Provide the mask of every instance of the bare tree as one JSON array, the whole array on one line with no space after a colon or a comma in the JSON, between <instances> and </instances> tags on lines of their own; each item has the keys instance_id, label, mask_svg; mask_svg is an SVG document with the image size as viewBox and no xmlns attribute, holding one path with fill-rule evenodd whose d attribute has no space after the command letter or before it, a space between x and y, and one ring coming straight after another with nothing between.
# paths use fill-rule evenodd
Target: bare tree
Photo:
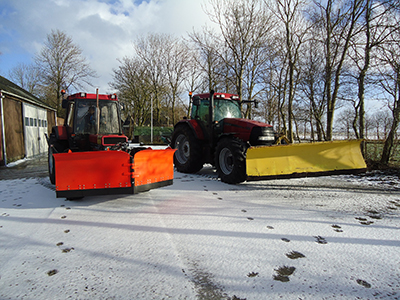
<instances>
[{"instance_id":1,"label":"bare tree","mask_svg":"<svg viewBox=\"0 0 400 300\"><path fill-rule=\"evenodd\" d=\"M180 38L165 34L148 34L148 35L140 37L135 41L133 46L135 51L131 57L126 57L119 61L121 66L114 70L114 80L109 84L114 88L118 90L120 94L120 98L130 107L130 113L135 115L135 120L139 125L148 124L152 119L155 125L169 125L170 122L175 123L177 117L183 110L183 105L181 105L181 97L183 90L185 81L192 75L189 71L193 66L191 61L193 58L193 53ZM154 111L153 119L150 118Z\"/></svg>"},{"instance_id":2,"label":"bare tree","mask_svg":"<svg viewBox=\"0 0 400 300\"><path fill-rule=\"evenodd\" d=\"M289 141L293 142L293 101L295 96L296 84L295 74L299 67L298 63L302 44L306 38L306 35L309 30L310 25L306 23L303 12L306 6L306 2L302 0L275 0L275 5L271 8L278 20L278 24L283 24L281 34L285 43L285 54L287 62L287 73L288 81L287 85L288 89L287 93L288 113L288 133L287 133Z\"/></svg>"},{"instance_id":3,"label":"bare tree","mask_svg":"<svg viewBox=\"0 0 400 300\"><path fill-rule=\"evenodd\" d=\"M71 37L67 36L67 34L57 29L49 33L42 49L35 57L35 61L38 67L41 84L45 87L51 89L53 98L49 99L49 104L55 107L59 110L61 109L61 89L68 90L72 88L77 89L83 88L85 84L91 85L91 79L96 77L96 73L90 67L86 60L82 55L82 51L78 45L74 44Z\"/></svg>"},{"instance_id":4,"label":"bare tree","mask_svg":"<svg viewBox=\"0 0 400 300\"><path fill-rule=\"evenodd\" d=\"M206 11L211 21L217 24L220 31L220 35L213 35L212 38L219 47L215 47L214 50L217 55L224 63L227 67L227 74L232 75L228 77L232 82L235 88L235 92L242 98L243 94L244 82L246 75L246 71L253 72L247 76L257 75L252 68L258 60L254 60L254 55L257 51L265 46L270 35L274 27L272 21L272 19L265 6L261 0L208 0L211 5L211 10ZM250 112L247 109L247 116ZM217 42L222 40L222 43Z\"/></svg>"},{"instance_id":5,"label":"bare tree","mask_svg":"<svg viewBox=\"0 0 400 300\"><path fill-rule=\"evenodd\" d=\"M324 46L325 52L325 90L327 106L327 119L326 140L332 140L332 134L334 114L341 84L340 80L343 67L347 58L351 40L355 33L356 25L362 14L364 9L363 0L342 1L332 0L323 1L319 0L315 0L314 4L317 9L317 14L314 18L316 25L323 31L324 36L321 42Z\"/></svg>"},{"instance_id":6,"label":"bare tree","mask_svg":"<svg viewBox=\"0 0 400 300\"><path fill-rule=\"evenodd\" d=\"M201 92L213 90L218 91L226 88L226 82L224 85L224 70L226 70L224 62L220 57L216 50L225 46L220 44L220 40L217 36L215 32L205 26L202 31L190 33L189 36L194 44L199 54L196 58L197 68L202 70L203 76L201 87ZM227 52L220 49L221 54Z\"/></svg>"},{"instance_id":7,"label":"bare tree","mask_svg":"<svg viewBox=\"0 0 400 300\"><path fill-rule=\"evenodd\" d=\"M348 109L341 110L339 114L339 117L336 122L340 131L340 132L345 134L345 138L348 139L352 138L354 136L353 125L354 113L355 115L354 109L350 108L346 108Z\"/></svg>"},{"instance_id":8,"label":"bare tree","mask_svg":"<svg viewBox=\"0 0 400 300\"><path fill-rule=\"evenodd\" d=\"M309 30L311 38L305 45L301 61L302 65L302 75L300 79L299 90L299 94L308 104L310 113L311 139L314 140L316 135L317 141L321 141L325 139L324 123L324 119L326 111L326 103L324 79L324 71L323 67L324 63L324 56L323 47L319 44L315 42L318 34L314 28Z\"/></svg>"},{"instance_id":9,"label":"bare tree","mask_svg":"<svg viewBox=\"0 0 400 300\"><path fill-rule=\"evenodd\" d=\"M390 128L392 123L392 117L388 110L377 110L371 117L371 122L375 132L374 133L376 137L376 139L381 140L386 140Z\"/></svg>"},{"instance_id":10,"label":"bare tree","mask_svg":"<svg viewBox=\"0 0 400 300\"><path fill-rule=\"evenodd\" d=\"M393 151L395 138L398 126L400 122L400 41L400 29L391 33L390 38L390 42L386 43L385 46L380 48L381 62L385 64L385 68L381 70L382 77L381 82L381 86L392 98L388 105L392 113L393 120L382 151L381 163L388 164ZM393 17L396 25L400 21Z\"/></svg>"},{"instance_id":11,"label":"bare tree","mask_svg":"<svg viewBox=\"0 0 400 300\"><path fill-rule=\"evenodd\" d=\"M364 8L363 17L360 19L359 32L355 38L353 46L354 50L351 54L353 61L357 68L357 74L356 74L358 94L357 95L357 102L355 105L356 113L354 121L354 128L357 138L364 139L366 130L365 125L365 97L368 71L370 70L373 58L372 56L378 51L374 51L375 48L385 43L388 38L395 27L393 26L392 22L389 21L391 13L394 10L393 1L383 1L365 0L363 4ZM358 132L356 126L358 124ZM364 149L363 144L362 145L362 149Z\"/></svg>"},{"instance_id":12,"label":"bare tree","mask_svg":"<svg viewBox=\"0 0 400 300\"><path fill-rule=\"evenodd\" d=\"M114 69L113 82L110 83L110 86L119 91L119 98L125 107L124 111L126 115L132 117L136 125L142 126L150 121L150 109L151 93L148 92L151 88L151 81L147 78L148 74L145 64L137 58L131 58L125 57L120 61L120 66L116 69Z\"/></svg>"},{"instance_id":13,"label":"bare tree","mask_svg":"<svg viewBox=\"0 0 400 300\"><path fill-rule=\"evenodd\" d=\"M134 49L138 58L142 60L147 71L147 75L146 77L149 81L150 85L149 94L151 94L153 104L153 108L155 112L154 120L156 125L160 125L161 121L162 101L164 100L168 90L167 72L166 65L168 48L167 47L168 41L174 38L170 35L164 34L147 34L149 35L138 38L134 44Z\"/></svg>"},{"instance_id":14,"label":"bare tree","mask_svg":"<svg viewBox=\"0 0 400 300\"><path fill-rule=\"evenodd\" d=\"M192 57L189 49L186 44L182 41L178 39L170 39L167 46L166 61L166 71L170 93L169 91L168 95L170 99L171 117L172 124L175 124L176 119L175 113L176 113L175 109L180 95L183 91L183 84L188 74L189 67L190 61Z\"/></svg>"},{"instance_id":15,"label":"bare tree","mask_svg":"<svg viewBox=\"0 0 400 300\"><path fill-rule=\"evenodd\" d=\"M38 70L35 66L31 64L19 63L16 67L12 68L9 72L9 76L12 81L30 93L36 96L39 96L38 86L39 82L39 74Z\"/></svg>"},{"instance_id":16,"label":"bare tree","mask_svg":"<svg viewBox=\"0 0 400 300\"><path fill-rule=\"evenodd\" d=\"M184 81L185 91L192 92L199 90L203 91L208 89L202 87L203 83L203 71L200 65L201 60L200 56L200 52L195 50L191 49L189 53L189 60L187 66L187 76ZM190 112L191 107L190 103L185 104L185 102L182 102L186 112L186 116L188 116L192 113Z\"/></svg>"}]
</instances>

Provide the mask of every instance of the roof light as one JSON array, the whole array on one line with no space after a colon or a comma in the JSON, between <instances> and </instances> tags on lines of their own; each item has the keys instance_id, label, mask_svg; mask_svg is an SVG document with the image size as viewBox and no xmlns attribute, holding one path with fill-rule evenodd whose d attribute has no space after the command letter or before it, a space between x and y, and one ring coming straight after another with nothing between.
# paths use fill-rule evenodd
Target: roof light
<instances>
[{"instance_id":1,"label":"roof light","mask_svg":"<svg viewBox=\"0 0 400 300\"><path fill-rule=\"evenodd\" d=\"M86 97L86 93L81 92L80 95L80 97Z\"/></svg>"},{"instance_id":2,"label":"roof light","mask_svg":"<svg viewBox=\"0 0 400 300\"><path fill-rule=\"evenodd\" d=\"M240 96L235 95L234 95L230 98L235 100L240 98L238 97Z\"/></svg>"},{"instance_id":3,"label":"roof light","mask_svg":"<svg viewBox=\"0 0 400 300\"><path fill-rule=\"evenodd\" d=\"M111 99L116 99L116 97L117 99L116 94L112 94L111 97Z\"/></svg>"}]
</instances>

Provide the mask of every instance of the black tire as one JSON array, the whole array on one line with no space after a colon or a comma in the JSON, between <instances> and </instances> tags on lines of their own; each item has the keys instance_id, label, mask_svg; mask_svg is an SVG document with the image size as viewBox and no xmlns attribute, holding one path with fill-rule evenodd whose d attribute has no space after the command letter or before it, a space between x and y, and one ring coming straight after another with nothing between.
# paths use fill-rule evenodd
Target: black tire
<instances>
[{"instance_id":1,"label":"black tire","mask_svg":"<svg viewBox=\"0 0 400 300\"><path fill-rule=\"evenodd\" d=\"M55 164L53 154L53 147L51 146L49 146L48 153L48 165L49 177L50 181L54 186L55 182Z\"/></svg>"},{"instance_id":2,"label":"black tire","mask_svg":"<svg viewBox=\"0 0 400 300\"><path fill-rule=\"evenodd\" d=\"M219 176L222 182L233 184L237 184L243 182L247 179L246 168L246 152L247 148L241 141L235 138L223 138L217 145L215 153L215 165Z\"/></svg>"},{"instance_id":3,"label":"black tire","mask_svg":"<svg viewBox=\"0 0 400 300\"><path fill-rule=\"evenodd\" d=\"M202 169L203 165L203 160L201 147L201 143L195 136L191 129L187 126L178 126L175 130L172 136L171 143L171 147L177 150L174 155L174 162L175 166L179 172L186 173L195 173Z\"/></svg>"},{"instance_id":4,"label":"black tire","mask_svg":"<svg viewBox=\"0 0 400 300\"><path fill-rule=\"evenodd\" d=\"M48 169L50 182L54 185L56 181L55 178L55 164L54 160L53 153L62 153L67 147L66 141L58 141L54 133L54 131L51 135L50 133L49 142L48 140L49 145L48 152Z\"/></svg>"}]
</instances>

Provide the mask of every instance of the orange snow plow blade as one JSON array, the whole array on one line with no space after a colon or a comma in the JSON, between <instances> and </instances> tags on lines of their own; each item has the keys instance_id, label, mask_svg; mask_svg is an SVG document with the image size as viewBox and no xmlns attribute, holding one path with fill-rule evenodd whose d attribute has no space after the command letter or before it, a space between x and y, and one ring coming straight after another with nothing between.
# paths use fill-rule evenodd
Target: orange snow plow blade
<instances>
[{"instance_id":1,"label":"orange snow plow blade","mask_svg":"<svg viewBox=\"0 0 400 300\"><path fill-rule=\"evenodd\" d=\"M133 176L134 178L134 184L135 192L140 192L155 188L172 184L173 176L174 172L173 157L175 149L168 148L164 150L143 150L135 154L134 159L134 166L133 164L134 172Z\"/></svg>"},{"instance_id":2,"label":"orange snow plow blade","mask_svg":"<svg viewBox=\"0 0 400 300\"><path fill-rule=\"evenodd\" d=\"M170 149L160 150L149 150L138 151L133 157L129 153L122 151L103 151L77 152L53 154L55 165L55 175L56 197L76 198L93 195L124 194L132 194L164 186L173 184L173 154L175 150Z\"/></svg>"},{"instance_id":3,"label":"orange snow plow blade","mask_svg":"<svg viewBox=\"0 0 400 300\"><path fill-rule=\"evenodd\" d=\"M295 177L318 176L337 174L356 173L366 171L366 165L361 152L360 146L361 140L354 140L352 141L338 141L328 142L306 143L284 145L268 146L252 147L247 150L246 165L246 169L248 180L254 180L280 178L284 177L289 178Z\"/></svg>"}]
</instances>

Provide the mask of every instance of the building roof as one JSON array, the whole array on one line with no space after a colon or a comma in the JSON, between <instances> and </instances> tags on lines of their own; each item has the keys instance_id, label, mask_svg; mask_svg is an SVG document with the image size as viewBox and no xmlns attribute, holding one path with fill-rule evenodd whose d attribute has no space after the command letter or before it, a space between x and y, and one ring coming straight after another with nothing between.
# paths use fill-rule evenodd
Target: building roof
<instances>
[{"instance_id":1,"label":"building roof","mask_svg":"<svg viewBox=\"0 0 400 300\"><path fill-rule=\"evenodd\" d=\"M35 96L22 88L15 84L9 80L2 76L0 76L0 92L6 94L13 96L30 103L48 109L55 110L55 109L51 107Z\"/></svg>"}]
</instances>

